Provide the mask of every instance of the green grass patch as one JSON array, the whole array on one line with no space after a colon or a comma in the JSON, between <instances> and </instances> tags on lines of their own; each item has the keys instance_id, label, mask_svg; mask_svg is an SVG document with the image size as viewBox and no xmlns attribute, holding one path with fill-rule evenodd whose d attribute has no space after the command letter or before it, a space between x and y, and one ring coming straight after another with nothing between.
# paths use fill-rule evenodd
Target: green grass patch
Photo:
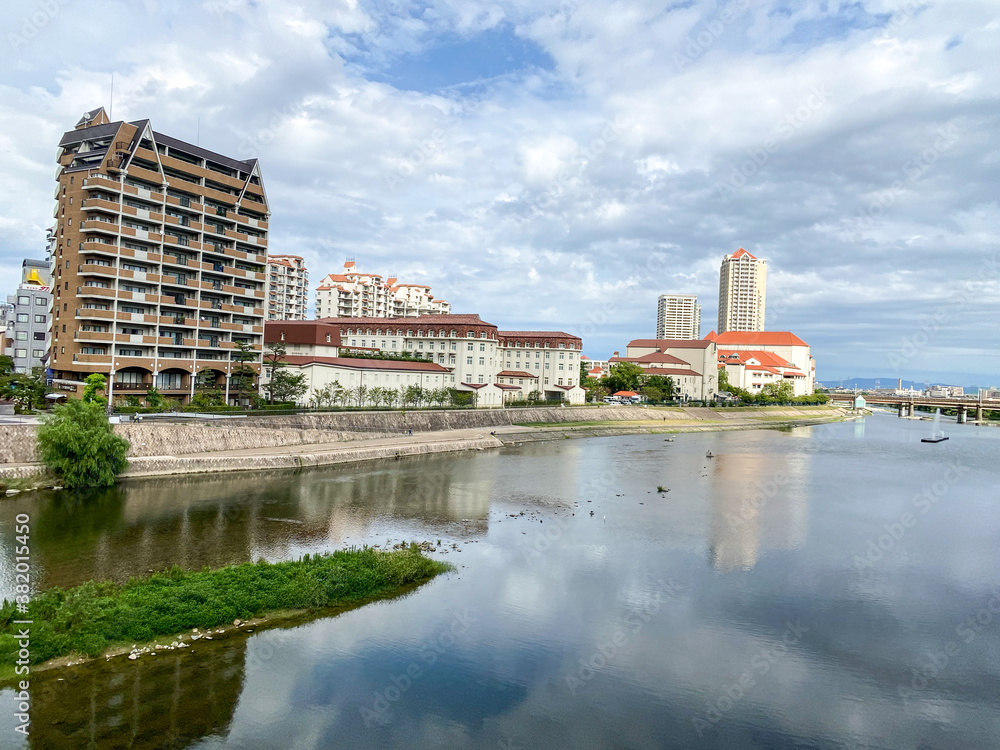
<instances>
[{"instance_id":1,"label":"green grass patch","mask_svg":"<svg viewBox=\"0 0 1000 750\"><path fill-rule=\"evenodd\" d=\"M165 572L130 580L124 584L91 581L70 589L52 588L32 598L27 613L18 613L14 602L5 601L0 612L0 671L7 672L17 659L18 647L14 620L30 620L30 662L35 664L70 654L96 656L115 646L147 642L159 636L174 635L196 628L205 629L281 610L312 610L341 605L389 593L408 585L423 582L453 567L426 557L413 545L405 550L386 552L366 548L309 556L297 561L248 563L191 573L176 566Z\"/></svg>"}]
</instances>

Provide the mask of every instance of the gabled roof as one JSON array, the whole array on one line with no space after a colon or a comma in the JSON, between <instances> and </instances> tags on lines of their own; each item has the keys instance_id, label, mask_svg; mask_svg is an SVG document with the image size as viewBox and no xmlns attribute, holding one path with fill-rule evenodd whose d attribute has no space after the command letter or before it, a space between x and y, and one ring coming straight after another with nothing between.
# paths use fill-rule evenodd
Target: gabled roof
<instances>
[{"instance_id":1,"label":"gabled roof","mask_svg":"<svg viewBox=\"0 0 1000 750\"><path fill-rule=\"evenodd\" d=\"M636 339L627 344L628 347L646 348L653 348L662 352L666 349L675 348L689 348L704 349L710 347L712 342L708 339Z\"/></svg>"},{"instance_id":2,"label":"gabled roof","mask_svg":"<svg viewBox=\"0 0 1000 750\"><path fill-rule=\"evenodd\" d=\"M644 355L633 360L638 364L647 363L680 364L689 364L683 360L672 355L667 354L658 351Z\"/></svg>"},{"instance_id":3,"label":"gabled roof","mask_svg":"<svg viewBox=\"0 0 1000 750\"><path fill-rule=\"evenodd\" d=\"M754 332L736 331L729 331L721 334L715 334L714 340L706 337L706 341L713 340L721 347L728 345L781 346L810 346L791 332L785 331L758 331ZM713 336L711 332L708 337Z\"/></svg>"},{"instance_id":4,"label":"gabled roof","mask_svg":"<svg viewBox=\"0 0 1000 750\"><path fill-rule=\"evenodd\" d=\"M538 379L538 375L522 371L505 370L497 373L497 377L508 377L527 378Z\"/></svg>"},{"instance_id":5,"label":"gabled roof","mask_svg":"<svg viewBox=\"0 0 1000 750\"><path fill-rule=\"evenodd\" d=\"M730 256L729 257L733 259L737 259L741 258L745 256L752 260L756 260L756 257L751 254L747 251L741 247L737 251Z\"/></svg>"}]
</instances>

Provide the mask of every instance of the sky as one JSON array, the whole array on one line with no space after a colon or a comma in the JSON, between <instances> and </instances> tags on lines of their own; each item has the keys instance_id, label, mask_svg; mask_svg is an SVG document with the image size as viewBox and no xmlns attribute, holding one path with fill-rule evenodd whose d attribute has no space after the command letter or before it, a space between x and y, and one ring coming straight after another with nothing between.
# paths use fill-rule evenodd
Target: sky
<instances>
[{"instance_id":1,"label":"sky","mask_svg":"<svg viewBox=\"0 0 1000 750\"><path fill-rule=\"evenodd\" d=\"M600 359L655 331L657 297L664 293L696 293L702 306L702 335L716 326L719 262L740 247L768 261L767 330L791 330L812 345L820 381L858 376L1000 385L1000 196L1000 64L1000 5L994 0L760 0L641 2L421 0L208 0L204 2L40 0L6 3L0 30L0 274L12 293L22 257L44 257L45 231L52 224L56 142L88 109L113 106L113 119L150 119L155 130L237 158L259 158L272 213L268 252L305 256L313 286L352 257L360 269L431 285L433 294L504 329L561 330L584 337L584 353Z\"/></svg>"}]
</instances>

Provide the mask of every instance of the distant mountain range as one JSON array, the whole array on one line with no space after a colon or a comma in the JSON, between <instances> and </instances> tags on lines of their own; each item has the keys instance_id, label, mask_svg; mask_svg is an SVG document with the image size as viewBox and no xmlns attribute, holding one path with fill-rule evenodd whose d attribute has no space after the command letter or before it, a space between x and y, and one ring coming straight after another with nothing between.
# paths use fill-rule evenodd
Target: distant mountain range
<instances>
[{"instance_id":1,"label":"distant mountain range","mask_svg":"<svg viewBox=\"0 0 1000 750\"><path fill-rule=\"evenodd\" d=\"M848 389L869 390L878 387L882 389L896 389L899 378L887 377L885 378L854 378L839 380L821 380L823 387L828 388L844 387ZM922 391L928 385L943 385L954 386L959 384L933 381L927 383L903 379L901 388ZM979 386L971 385L964 386L966 393L976 393Z\"/></svg>"}]
</instances>

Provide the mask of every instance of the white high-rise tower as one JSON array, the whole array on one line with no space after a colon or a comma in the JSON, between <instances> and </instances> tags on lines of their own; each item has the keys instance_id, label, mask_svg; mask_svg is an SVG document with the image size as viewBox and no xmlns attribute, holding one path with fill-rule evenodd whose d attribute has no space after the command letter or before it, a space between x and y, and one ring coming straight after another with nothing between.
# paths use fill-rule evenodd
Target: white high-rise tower
<instances>
[{"instance_id":1,"label":"white high-rise tower","mask_svg":"<svg viewBox=\"0 0 1000 750\"><path fill-rule=\"evenodd\" d=\"M720 273L720 284L718 318L718 333L722 334L728 331L765 331L765 309L767 261L754 256L741 247L734 253L723 258Z\"/></svg>"},{"instance_id":2,"label":"white high-rise tower","mask_svg":"<svg viewBox=\"0 0 1000 750\"><path fill-rule=\"evenodd\" d=\"M697 296L692 294L665 294L658 297L656 339L700 339L700 327L701 307L697 303Z\"/></svg>"}]
</instances>

